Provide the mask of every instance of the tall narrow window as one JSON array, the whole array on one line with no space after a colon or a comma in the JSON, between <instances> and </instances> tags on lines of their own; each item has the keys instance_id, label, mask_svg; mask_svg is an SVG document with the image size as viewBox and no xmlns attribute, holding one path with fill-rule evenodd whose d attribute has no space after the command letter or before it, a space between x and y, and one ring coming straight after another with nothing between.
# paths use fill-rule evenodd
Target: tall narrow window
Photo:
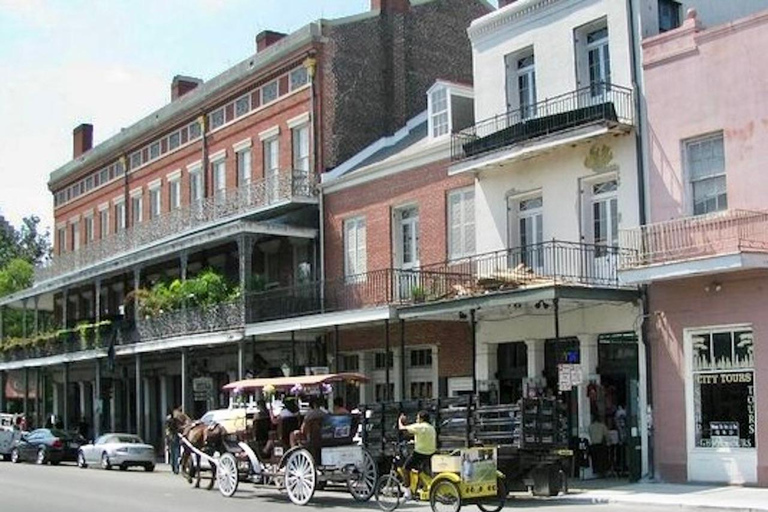
<instances>
[{"instance_id":1,"label":"tall narrow window","mask_svg":"<svg viewBox=\"0 0 768 512\"><path fill-rule=\"evenodd\" d=\"M685 142L685 149L694 216L728 209L723 134L713 135Z\"/></svg>"},{"instance_id":2,"label":"tall narrow window","mask_svg":"<svg viewBox=\"0 0 768 512\"><path fill-rule=\"evenodd\" d=\"M126 213L125 203L121 201L121 202L114 204L115 220L115 233L126 229L126 224L127 220Z\"/></svg>"},{"instance_id":3,"label":"tall narrow window","mask_svg":"<svg viewBox=\"0 0 768 512\"><path fill-rule=\"evenodd\" d=\"M161 188L157 187L150 190L150 218L155 219L161 215Z\"/></svg>"},{"instance_id":4,"label":"tall narrow window","mask_svg":"<svg viewBox=\"0 0 768 512\"><path fill-rule=\"evenodd\" d=\"M203 197L203 180L202 171L200 168L196 168L189 171L190 191L190 203L194 205L202 201Z\"/></svg>"},{"instance_id":5,"label":"tall narrow window","mask_svg":"<svg viewBox=\"0 0 768 512\"><path fill-rule=\"evenodd\" d=\"M360 276L367 272L366 231L366 220L362 217L345 220L344 226L345 268L345 274L347 277Z\"/></svg>"},{"instance_id":6,"label":"tall narrow window","mask_svg":"<svg viewBox=\"0 0 768 512\"><path fill-rule=\"evenodd\" d=\"M520 115L521 119L527 119L535 116L536 94L535 62L533 53L517 60L517 75Z\"/></svg>"},{"instance_id":7,"label":"tall narrow window","mask_svg":"<svg viewBox=\"0 0 768 512\"><path fill-rule=\"evenodd\" d=\"M607 26L587 33L587 44L590 90L593 97L601 96L610 88L611 74L608 31Z\"/></svg>"},{"instance_id":8,"label":"tall narrow window","mask_svg":"<svg viewBox=\"0 0 768 512\"><path fill-rule=\"evenodd\" d=\"M474 188L468 188L449 193L448 199L448 223L449 229L448 234L449 238L448 243L449 255L449 259L458 259L472 256L475 252L475 241Z\"/></svg>"},{"instance_id":9,"label":"tall narrow window","mask_svg":"<svg viewBox=\"0 0 768 512\"><path fill-rule=\"evenodd\" d=\"M309 152L310 145L309 136L309 125L302 125L292 130L293 158L293 169L300 172L309 173Z\"/></svg>"},{"instance_id":10,"label":"tall narrow window","mask_svg":"<svg viewBox=\"0 0 768 512\"><path fill-rule=\"evenodd\" d=\"M176 179L169 181L169 206L171 210L180 209L181 205L181 183L179 179Z\"/></svg>"},{"instance_id":11,"label":"tall narrow window","mask_svg":"<svg viewBox=\"0 0 768 512\"><path fill-rule=\"evenodd\" d=\"M100 211L100 239L105 239L109 234L109 210L110 209L106 208Z\"/></svg>"},{"instance_id":12,"label":"tall narrow window","mask_svg":"<svg viewBox=\"0 0 768 512\"><path fill-rule=\"evenodd\" d=\"M281 192L279 166L279 141L278 137L273 137L263 142L264 156L264 164L265 176L267 183L268 198L269 202L274 202L281 199Z\"/></svg>"},{"instance_id":13,"label":"tall narrow window","mask_svg":"<svg viewBox=\"0 0 768 512\"><path fill-rule=\"evenodd\" d=\"M604 248L618 246L618 202L617 197L618 183L615 179L592 185L592 211L593 233L594 243L597 247L597 256L612 252Z\"/></svg>"},{"instance_id":14,"label":"tall narrow window","mask_svg":"<svg viewBox=\"0 0 768 512\"><path fill-rule=\"evenodd\" d=\"M58 253L61 254L65 253L67 250L66 239L66 235L67 231L65 227L60 227L57 232L57 241Z\"/></svg>"},{"instance_id":15,"label":"tall narrow window","mask_svg":"<svg viewBox=\"0 0 768 512\"><path fill-rule=\"evenodd\" d=\"M544 262L543 243L543 198L540 196L536 197L518 200L518 223L519 245L523 263L531 267L539 268L543 267Z\"/></svg>"},{"instance_id":16,"label":"tall narrow window","mask_svg":"<svg viewBox=\"0 0 768 512\"><path fill-rule=\"evenodd\" d=\"M252 171L251 158L251 148L247 148L237 152L236 157L237 171L238 187L248 187L251 182Z\"/></svg>"},{"instance_id":17,"label":"tall narrow window","mask_svg":"<svg viewBox=\"0 0 768 512\"><path fill-rule=\"evenodd\" d=\"M77 251L80 247L80 221L76 221L71 224L72 251Z\"/></svg>"},{"instance_id":18,"label":"tall narrow window","mask_svg":"<svg viewBox=\"0 0 768 512\"><path fill-rule=\"evenodd\" d=\"M439 88L430 94L430 120L432 137L435 138L449 133L448 94L446 88Z\"/></svg>"},{"instance_id":19,"label":"tall narrow window","mask_svg":"<svg viewBox=\"0 0 768 512\"><path fill-rule=\"evenodd\" d=\"M679 27L681 23L680 16L681 8L681 4L674 0L658 0L659 32L665 32Z\"/></svg>"},{"instance_id":20,"label":"tall narrow window","mask_svg":"<svg viewBox=\"0 0 768 512\"><path fill-rule=\"evenodd\" d=\"M92 215L88 215L90 216L85 217L85 237L84 242L86 245L92 243L95 235L94 230L94 219Z\"/></svg>"},{"instance_id":21,"label":"tall narrow window","mask_svg":"<svg viewBox=\"0 0 768 512\"><path fill-rule=\"evenodd\" d=\"M131 214L132 226L139 224L143 221L143 205L142 196L138 195L131 198Z\"/></svg>"},{"instance_id":22,"label":"tall narrow window","mask_svg":"<svg viewBox=\"0 0 768 512\"><path fill-rule=\"evenodd\" d=\"M226 163L224 158L213 163L213 181L215 197L215 202L221 202L225 200L226 194Z\"/></svg>"}]
</instances>

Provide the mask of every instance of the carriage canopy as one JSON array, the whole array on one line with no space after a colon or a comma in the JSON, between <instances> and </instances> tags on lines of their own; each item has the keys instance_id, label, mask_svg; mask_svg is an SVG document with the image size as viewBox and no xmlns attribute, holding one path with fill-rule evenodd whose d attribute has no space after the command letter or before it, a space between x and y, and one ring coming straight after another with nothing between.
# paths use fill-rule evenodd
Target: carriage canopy
<instances>
[{"instance_id":1,"label":"carriage canopy","mask_svg":"<svg viewBox=\"0 0 768 512\"><path fill-rule=\"evenodd\" d=\"M229 383L223 387L224 390L232 392L238 390L259 390L264 388L270 386L279 391L287 391L298 385L306 387L320 386L323 384L331 384L341 382L364 383L369 381L368 377L360 373L349 372L333 374L296 376L288 377L247 379Z\"/></svg>"}]
</instances>

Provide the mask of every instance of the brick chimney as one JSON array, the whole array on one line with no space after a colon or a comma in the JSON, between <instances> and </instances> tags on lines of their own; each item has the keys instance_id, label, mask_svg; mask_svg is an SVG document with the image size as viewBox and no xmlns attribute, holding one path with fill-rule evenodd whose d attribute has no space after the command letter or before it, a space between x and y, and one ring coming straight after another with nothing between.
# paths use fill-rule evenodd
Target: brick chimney
<instances>
[{"instance_id":1,"label":"brick chimney","mask_svg":"<svg viewBox=\"0 0 768 512\"><path fill-rule=\"evenodd\" d=\"M405 13L409 11L410 7L410 0L371 0L371 10L374 10L382 12L399 13Z\"/></svg>"},{"instance_id":2,"label":"brick chimney","mask_svg":"<svg viewBox=\"0 0 768 512\"><path fill-rule=\"evenodd\" d=\"M285 35L287 34L269 30L266 30L259 33L256 37L256 41L257 53L262 51L287 36Z\"/></svg>"},{"instance_id":3,"label":"brick chimney","mask_svg":"<svg viewBox=\"0 0 768 512\"><path fill-rule=\"evenodd\" d=\"M513 3L517 1L518 0L499 0L499 8L502 8Z\"/></svg>"},{"instance_id":4,"label":"brick chimney","mask_svg":"<svg viewBox=\"0 0 768 512\"><path fill-rule=\"evenodd\" d=\"M73 131L73 159L77 158L91 149L93 144L93 125L84 123L76 127Z\"/></svg>"},{"instance_id":5,"label":"brick chimney","mask_svg":"<svg viewBox=\"0 0 768 512\"><path fill-rule=\"evenodd\" d=\"M171 100L174 101L185 94L193 90L204 82L197 78L179 75L175 75L172 81L171 88Z\"/></svg>"}]
</instances>

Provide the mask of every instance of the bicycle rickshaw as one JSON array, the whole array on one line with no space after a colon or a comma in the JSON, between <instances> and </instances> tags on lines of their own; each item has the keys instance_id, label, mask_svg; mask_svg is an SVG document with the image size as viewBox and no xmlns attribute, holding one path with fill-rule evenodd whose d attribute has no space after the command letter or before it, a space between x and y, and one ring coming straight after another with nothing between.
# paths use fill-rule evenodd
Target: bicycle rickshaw
<instances>
[{"instance_id":1,"label":"bicycle rickshaw","mask_svg":"<svg viewBox=\"0 0 768 512\"><path fill-rule=\"evenodd\" d=\"M364 375L355 373L334 374L242 380L228 384L223 389L231 393L230 408L246 408L246 429L229 436L222 453L211 455L186 445L197 456L211 464L220 492L228 498L236 492L241 481L286 491L291 501L298 505L305 505L311 500L317 488L331 482L344 483L355 501L366 501L374 495L378 472L376 464L368 450L353 441L359 421L356 416L349 414L338 415L328 414L324 418L318 435L310 436L308 443L290 447L290 432L299 428L300 422L297 416L281 418L276 429L271 429L272 419L258 414L256 397L267 398L294 395L297 399L327 394L331 384L343 382L361 383L369 381Z\"/></svg>"}]
</instances>

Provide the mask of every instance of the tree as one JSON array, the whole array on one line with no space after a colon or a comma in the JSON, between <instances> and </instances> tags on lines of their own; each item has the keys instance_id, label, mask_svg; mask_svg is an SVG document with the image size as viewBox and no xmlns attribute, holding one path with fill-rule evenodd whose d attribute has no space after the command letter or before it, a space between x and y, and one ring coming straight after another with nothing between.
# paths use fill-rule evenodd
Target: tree
<instances>
[{"instance_id":1,"label":"tree","mask_svg":"<svg viewBox=\"0 0 768 512\"><path fill-rule=\"evenodd\" d=\"M34 266L28 261L21 258L14 258L0 270L0 297L28 288L32 286L34 275Z\"/></svg>"},{"instance_id":2,"label":"tree","mask_svg":"<svg viewBox=\"0 0 768 512\"><path fill-rule=\"evenodd\" d=\"M42 233L39 226L40 221L39 217L33 215L23 218L21 227L18 231L0 215L0 269L5 268L14 258L20 258L34 265L40 265L50 258L52 250L50 240L50 234L47 229Z\"/></svg>"}]
</instances>

